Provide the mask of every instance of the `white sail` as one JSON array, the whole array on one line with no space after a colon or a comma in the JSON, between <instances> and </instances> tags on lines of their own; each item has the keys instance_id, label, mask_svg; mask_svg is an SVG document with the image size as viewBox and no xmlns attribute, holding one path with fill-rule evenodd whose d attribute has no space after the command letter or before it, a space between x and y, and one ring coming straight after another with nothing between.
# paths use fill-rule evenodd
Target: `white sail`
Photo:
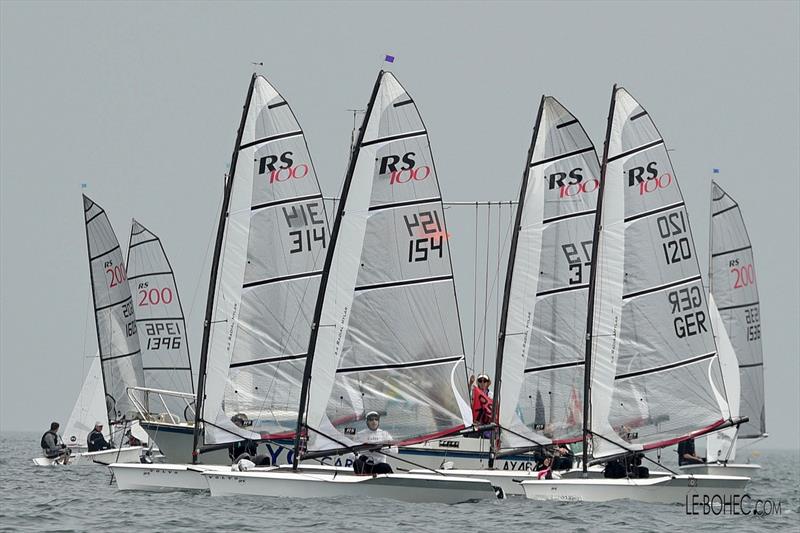
<instances>
[{"instance_id":1,"label":"white sail","mask_svg":"<svg viewBox=\"0 0 800 533\"><path fill-rule=\"evenodd\" d=\"M731 417L739 417L739 402L740 384L739 367L734 348L729 337L720 313L716 305L714 295L709 293L709 308L713 330L715 334L724 385L727 398L719 398L722 410L726 409L725 400ZM735 458L736 436L740 428L730 427L720 431L709 434L706 440L707 451L706 455L707 461L729 461Z\"/></svg>"},{"instance_id":2,"label":"white sail","mask_svg":"<svg viewBox=\"0 0 800 533\"><path fill-rule=\"evenodd\" d=\"M622 87L614 91L603 165L603 182L593 313L591 375L591 430L595 435L592 455L599 457L622 452L663 447L722 425L729 412L722 413L715 391L724 392L719 361L685 204L663 140L646 111Z\"/></svg>"},{"instance_id":3,"label":"white sail","mask_svg":"<svg viewBox=\"0 0 800 533\"><path fill-rule=\"evenodd\" d=\"M144 378L133 303L128 283L124 260L118 241L103 209L84 194L83 198L86 224L86 231L97 335L109 422L116 423L124 419L131 419L137 411L128 396L128 387L144 387Z\"/></svg>"},{"instance_id":4,"label":"white sail","mask_svg":"<svg viewBox=\"0 0 800 533\"><path fill-rule=\"evenodd\" d=\"M343 189L334 232L335 245L326 264L330 265L329 277L324 288L319 329L313 351L306 423L310 451L353 445L357 431L365 427L364 415L373 410L382 414L381 428L389 432L396 442L409 443L456 431L471 423L471 412L464 397L467 388L464 353L450 261L449 244L437 174L433 162L427 133L414 101L391 73L381 72L374 87Z\"/></svg>"},{"instance_id":5,"label":"white sail","mask_svg":"<svg viewBox=\"0 0 800 533\"><path fill-rule=\"evenodd\" d=\"M504 305L506 320L501 326L499 367L496 372L500 388L494 399L499 408L499 425L512 431L501 431L502 446L511 448L530 446L534 443L567 442L582 439L585 350L585 330L595 212L600 173L599 162L592 143L579 121L553 97L543 97L535 129L520 198L517 234L512 245L510 279Z\"/></svg>"},{"instance_id":6,"label":"white sail","mask_svg":"<svg viewBox=\"0 0 800 533\"><path fill-rule=\"evenodd\" d=\"M731 341L738 361L741 383L741 396L739 406L739 414L750 419L739 427L738 438L759 438L766 435L763 360L760 315L760 306L754 258L751 244L739 206L717 183L712 183L711 220L711 260L710 289L717 302L724 326Z\"/></svg>"},{"instance_id":7,"label":"white sail","mask_svg":"<svg viewBox=\"0 0 800 533\"><path fill-rule=\"evenodd\" d=\"M102 422L107 419L105 396L99 355L92 358L92 362L72 411L64 427L63 438L65 443L71 447L87 447L87 436L94 428L94 424L98 421ZM110 435L109 428L104 426L104 432L106 436Z\"/></svg>"},{"instance_id":8,"label":"white sail","mask_svg":"<svg viewBox=\"0 0 800 533\"><path fill-rule=\"evenodd\" d=\"M292 433L296 426L300 391L313 312L328 235L326 218L319 186L302 130L285 99L262 76L253 76L231 170L229 199L224 219L224 239L219 257L218 272L205 374L203 413L205 443L221 443L247 438L261 438ZM244 426L239 428L230 421L235 414L247 417Z\"/></svg>"},{"instance_id":9,"label":"white sail","mask_svg":"<svg viewBox=\"0 0 800 533\"><path fill-rule=\"evenodd\" d=\"M160 239L141 224L134 220L132 224L128 253L128 280L134 299L134 305L141 348L145 385L149 388L194 394L194 387L184 315L173 271ZM162 394L158 400L145 395L146 407L150 413L161 413L166 408L166 421L179 422L194 421L193 413L182 398Z\"/></svg>"}]
</instances>

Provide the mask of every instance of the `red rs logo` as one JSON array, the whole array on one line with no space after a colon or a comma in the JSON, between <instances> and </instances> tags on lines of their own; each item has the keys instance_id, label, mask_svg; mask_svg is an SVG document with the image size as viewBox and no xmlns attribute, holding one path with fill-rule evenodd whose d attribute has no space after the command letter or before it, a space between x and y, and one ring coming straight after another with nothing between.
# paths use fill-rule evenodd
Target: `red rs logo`
<instances>
[{"instance_id":1,"label":"red rs logo","mask_svg":"<svg viewBox=\"0 0 800 533\"><path fill-rule=\"evenodd\" d=\"M428 165L404 170L396 170L391 172L390 177L390 185L407 183L412 180L417 181L423 181L430 175L431 171L430 167Z\"/></svg>"}]
</instances>

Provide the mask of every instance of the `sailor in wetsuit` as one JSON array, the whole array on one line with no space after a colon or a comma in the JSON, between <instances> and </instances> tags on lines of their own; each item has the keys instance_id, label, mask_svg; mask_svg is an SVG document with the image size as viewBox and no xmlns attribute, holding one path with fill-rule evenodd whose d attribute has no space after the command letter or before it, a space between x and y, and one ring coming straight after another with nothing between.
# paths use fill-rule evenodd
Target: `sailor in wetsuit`
<instances>
[{"instance_id":1,"label":"sailor in wetsuit","mask_svg":"<svg viewBox=\"0 0 800 533\"><path fill-rule=\"evenodd\" d=\"M388 464L386 455L377 450L375 451L363 451L353 463L353 467L356 474L386 474L393 473L392 467ZM393 439L391 435L386 431L379 428L380 422L380 415L376 411L372 411L367 414L366 418L367 428L359 432L356 436L356 441L361 443L370 444L390 443ZM397 446L387 446L390 453L398 453Z\"/></svg>"},{"instance_id":2,"label":"sailor in wetsuit","mask_svg":"<svg viewBox=\"0 0 800 533\"><path fill-rule=\"evenodd\" d=\"M45 457L56 459L56 461L66 463L71 451L61 440L61 439L57 432L60 426L58 422L52 422L49 430L44 433L41 438L40 443L42 449Z\"/></svg>"},{"instance_id":3,"label":"sailor in wetsuit","mask_svg":"<svg viewBox=\"0 0 800 533\"><path fill-rule=\"evenodd\" d=\"M93 430L87 437L87 443L88 451L91 452L99 451L114 448L110 443L106 441L102 432L103 424L98 421L95 425Z\"/></svg>"},{"instance_id":4,"label":"sailor in wetsuit","mask_svg":"<svg viewBox=\"0 0 800 533\"><path fill-rule=\"evenodd\" d=\"M696 454L694 438L679 442L677 451L679 458L679 466L695 464L701 464L705 463L705 459L700 457Z\"/></svg>"}]
</instances>

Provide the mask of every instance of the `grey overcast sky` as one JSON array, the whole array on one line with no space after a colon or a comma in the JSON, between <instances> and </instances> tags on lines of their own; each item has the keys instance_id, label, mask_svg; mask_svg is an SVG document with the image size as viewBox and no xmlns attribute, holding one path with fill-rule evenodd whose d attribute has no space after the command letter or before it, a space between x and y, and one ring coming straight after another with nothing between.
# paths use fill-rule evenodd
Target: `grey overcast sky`
<instances>
[{"instance_id":1,"label":"grey overcast sky","mask_svg":"<svg viewBox=\"0 0 800 533\"><path fill-rule=\"evenodd\" d=\"M712 166L721 168L720 182L741 205L755 249L762 305L769 438L763 446L797 449L800 366L798 179L800 175L800 4L796 2L514 2L324 3L190 2L16 2L0 1L0 158L1 232L0 430L35 430L68 416L95 347L80 186L107 211L122 244L126 246L132 216L161 236L175 269L189 323L191 349L197 361L208 272L206 257L253 61L289 101L304 128L324 193L337 195L346 162L352 122L348 109L364 107L384 53L398 57L392 69L416 100L428 128L445 200L510 199L516 196L540 95L553 94L578 117L601 149L612 83L621 83L647 108L666 140L689 210L702 266L707 259L709 182ZM449 218L466 340L472 338L472 269L469 242L473 228Z\"/></svg>"}]
</instances>

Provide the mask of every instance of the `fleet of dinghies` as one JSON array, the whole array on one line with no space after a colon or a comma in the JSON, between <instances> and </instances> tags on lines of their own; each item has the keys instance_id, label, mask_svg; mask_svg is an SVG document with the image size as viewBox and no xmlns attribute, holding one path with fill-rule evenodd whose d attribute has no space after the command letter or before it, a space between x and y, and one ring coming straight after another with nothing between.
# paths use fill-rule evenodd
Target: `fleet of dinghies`
<instances>
[{"instance_id":1,"label":"fleet of dinghies","mask_svg":"<svg viewBox=\"0 0 800 533\"><path fill-rule=\"evenodd\" d=\"M113 428L141 426L164 455L161 463L116 460L110 466L120 490L209 490L212 495L284 496L310 498L347 495L452 503L521 494L533 500L602 501L624 498L663 503L681 502L690 495L741 494L755 465L733 463L737 438L765 437L759 306L751 246L738 205L715 182L712 187L710 294L705 293L686 208L665 144L649 115L625 89L614 86L602 159L578 119L552 96L542 96L525 165L512 232L498 331L492 423L481 427L473 421L465 356L442 196L426 129L415 101L392 73L380 71L352 145L348 167L330 227L320 188L303 131L286 99L262 76L252 75L224 190L211 269L196 392L193 381L184 317L172 269L158 237L134 220L126 271L120 249L104 211L88 197L84 202L99 351L67 428L72 444L89 428L71 420L105 416ZM644 454L707 434L709 463L675 471L634 469L617 478L607 478L608 464L634 462ZM497 467L508 456L531 462L556 445L582 450L570 468L517 471ZM362 454L383 454L399 473L355 474L352 462ZM384 441L364 441L367 413L380 413Z\"/></svg>"}]
</instances>

